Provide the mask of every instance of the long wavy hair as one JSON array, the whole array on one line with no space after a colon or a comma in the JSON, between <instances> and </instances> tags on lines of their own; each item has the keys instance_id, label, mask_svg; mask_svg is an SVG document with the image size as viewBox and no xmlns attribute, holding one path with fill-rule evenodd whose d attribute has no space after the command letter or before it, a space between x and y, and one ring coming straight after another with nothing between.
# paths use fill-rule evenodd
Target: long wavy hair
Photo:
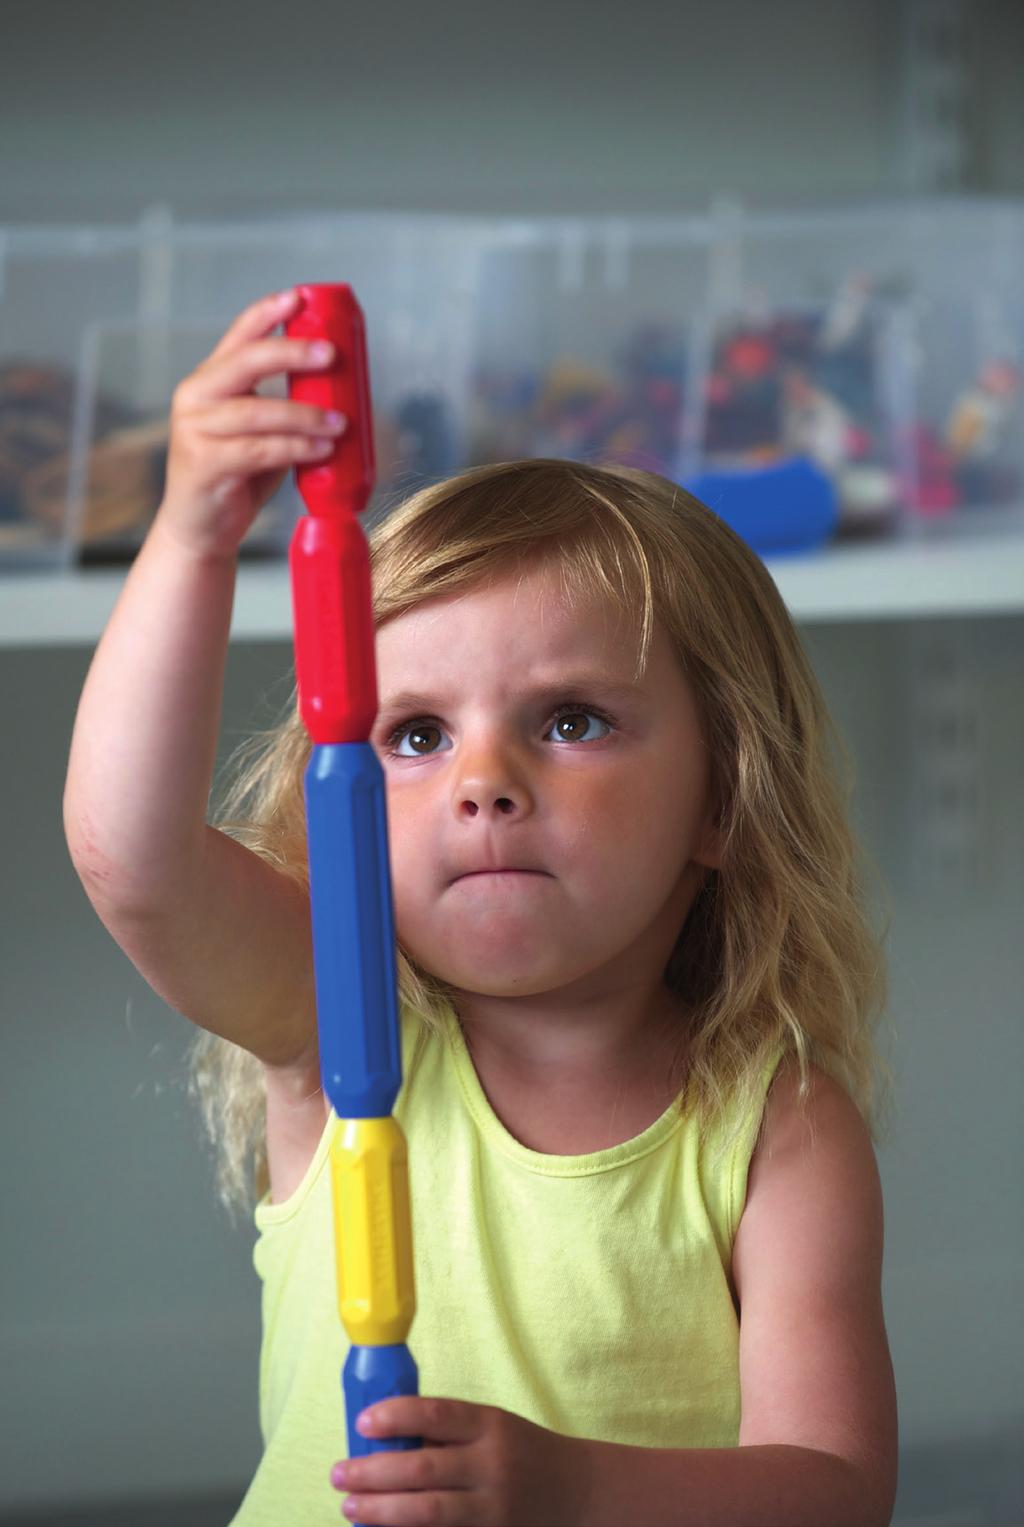
<instances>
[{"instance_id":1,"label":"long wavy hair","mask_svg":"<svg viewBox=\"0 0 1024 1527\"><path fill-rule=\"evenodd\" d=\"M716 1152L724 1156L756 1103L759 1075L778 1047L798 1056L801 1100L808 1096L812 1063L834 1077L854 1100L876 1144L885 1133L893 1075L875 1039L887 995L888 896L847 821L855 773L784 602L762 561L718 516L674 483L647 470L549 459L531 459L478 467L421 490L380 519L368 534L376 627L424 602L539 564L559 570L566 598L599 596L638 623L640 674L659 620L697 698L724 844L720 869L709 871L678 935L663 978L678 1000L680 1107L694 1112L703 1140L734 1110L735 1128L717 1135ZM309 890L303 778L311 747L293 689L281 722L247 740L233 757L228 789L213 823ZM267 1190L264 1069L256 1058L216 1035L200 1033L189 1048L189 1081L217 1156L217 1193L230 1213L247 1212ZM441 1038L453 990L409 957L399 938L396 958L400 1006L412 1008L425 1028ZM869 914L868 877L881 889L887 926L876 932Z\"/></svg>"}]
</instances>

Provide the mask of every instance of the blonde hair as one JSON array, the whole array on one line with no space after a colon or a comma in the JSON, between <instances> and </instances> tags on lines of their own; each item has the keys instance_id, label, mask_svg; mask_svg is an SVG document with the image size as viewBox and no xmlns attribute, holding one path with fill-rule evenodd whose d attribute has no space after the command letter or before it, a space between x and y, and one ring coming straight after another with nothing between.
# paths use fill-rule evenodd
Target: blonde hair
<instances>
[{"instance_id":1,"label":"blonde hair","mask_svg":"<svg viewBox=\"0 0 1024 1527\"><path fill-rule=\"evenodd\" d=\"M559 570L566 598L600 596L640 623L639 670L645 665L656 621L660 621L698 701L724 845L720 869L709 871L678 936L664 979L681 1004L679 1066L687 1078L680 1106L694 1111L704 1140L733 1104L737 1123L717 1144L720 1155L733 1143L756 1099L760 1074L779 1047L798 1056L801 1098L808 1096L812 1063L836 1079L853 1099L877 1143L891 1087L891 1071L873 1040L887 998L883 937L869 926L862 875L870 867L847 822L854 772L784 602L762 561L720 518L683 489L648 470L532 458L479 467L419 491L376 524L368 535L376 626L424 602L539 563ZM283 720L245 743L216 824L308 889L303 778L311 747L292 692ZM262 1065L230 1043L205 1032L191 1046L191 1086L218 1154L218 1194L231 1212L247 1208L267 1190ZM398 942L398 994L431 1033L443 1036L452 988L410 959Z\"/></svg>"}]
</instances>

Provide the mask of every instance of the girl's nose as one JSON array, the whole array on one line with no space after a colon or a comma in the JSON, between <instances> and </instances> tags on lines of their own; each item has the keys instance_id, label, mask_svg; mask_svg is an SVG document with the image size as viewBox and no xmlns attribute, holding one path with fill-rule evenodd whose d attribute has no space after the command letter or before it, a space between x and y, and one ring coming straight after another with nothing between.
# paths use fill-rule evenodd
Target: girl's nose
<instances>
[{"instance_id":1,"label":"girl's nose","mask_svg":"<svg viewBox=\"0 0 1024 1527\"><path fill-rule=\"evenodd\" d=\"M455 787L455 799L466 814L475 816L481 812L505 816L529 809L532 792L528 762L519 750L508 732L499 733L492 730L486 736L480 735L463 747Z\"/></svg>"},{"instance_id":2,"label":"girl's nose","mask_svg":"<svg viewBox=\"0 0 1024 1527\"><path fill-rule=\"evenodd\" d=\"M494 798L493 806L496 813L506 815L515 812L516 808L515 802L505 794ZM472 794L465 795L462 803L468 815L475 816L480 812L480 800L486 800L486 795Z\"/></svg>"}]
</instances>

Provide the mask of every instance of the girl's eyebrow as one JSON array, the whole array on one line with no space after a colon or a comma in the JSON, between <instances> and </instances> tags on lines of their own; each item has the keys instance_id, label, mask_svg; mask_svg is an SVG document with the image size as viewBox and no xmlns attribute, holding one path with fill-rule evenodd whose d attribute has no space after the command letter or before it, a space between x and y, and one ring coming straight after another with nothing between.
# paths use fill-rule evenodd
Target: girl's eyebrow
<instances>
[{"instance_id":1,"label":"girl's eyebrow","mask_svg":"<svg viewBox=\"0 0 1024 1527\"><path fill-rule=\"evenodd\" d=\"M519 692L514 698L519 701L526 699L545 701L568 696L578 699L590 695L621 703L637 699L641 691L640 685L632 682L617 681L600 674L575 674ZM427 713L436 708L445 709L446 703L423 693L405 690L388 697L380 706L377 719L378 724L400 713L418 711Z\"/></svg>"}]
</instances>

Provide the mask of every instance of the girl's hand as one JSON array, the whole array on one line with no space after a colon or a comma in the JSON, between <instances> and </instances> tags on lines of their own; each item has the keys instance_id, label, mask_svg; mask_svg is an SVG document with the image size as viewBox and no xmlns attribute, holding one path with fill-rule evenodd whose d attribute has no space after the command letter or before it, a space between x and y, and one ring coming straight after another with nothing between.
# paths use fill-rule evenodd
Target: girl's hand
<instances>
[{"instance_id":1,"label":"girl's hand","mask_svg":"<svg viewBox=\"0 0 1024 1527\"><path fill-rule=\"evenodd\" d=\"M298 298L295 289L262 299L242 312L207 359L175 389L172 402L165 493L157 518L167 531L187 547L203 556L233 556L254 518L295 465L328 458L346 424L331 423L321 408L285 399L256 395L257 383L278 373L329 367L335 356L316 358L308 341L266 336L293 313Z\"/></svg>"},{"instance_id":2,"label":"girl's hand","mask_svg":"<svg viewBox=\"0 0 1024 1527\"><path fill-rule=\"evenodd\" d=\"M380 1452L334 1465L330 1482L338 1489L353 1492L341 1505L347 1519L372 1527L416 1527L420 1524L441 1524L445 1527L584 1527L587 1480L586 1441L556 1434L500 1408L440 1398L404 1397L380 1402L362 1413L357 1427L366 1437L415 1436L424 1439L422 1449L399 1452ZM364 1428L362 1417L372 1417L377 1424Z\"/></svg>"}]
</instances>

